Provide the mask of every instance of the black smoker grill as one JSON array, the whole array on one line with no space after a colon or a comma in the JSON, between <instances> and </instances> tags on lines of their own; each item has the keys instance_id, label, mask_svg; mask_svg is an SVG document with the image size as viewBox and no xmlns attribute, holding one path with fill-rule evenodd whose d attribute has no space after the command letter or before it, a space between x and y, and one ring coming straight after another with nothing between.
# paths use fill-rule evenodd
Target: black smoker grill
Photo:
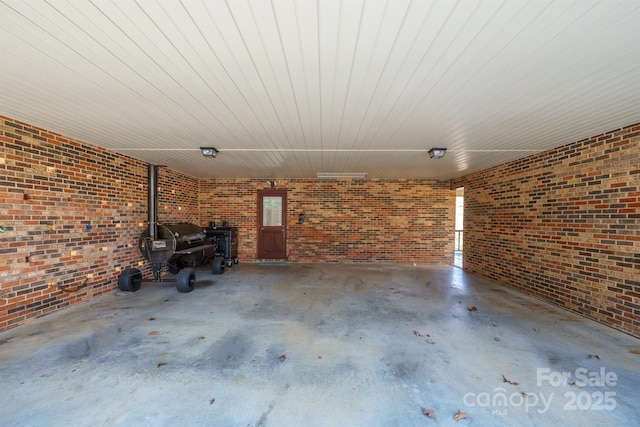
<instances>
[{"instance_id":1,"label":"black smoker grill","mask_svg":"<svg viewBox=\"0 0 640 427\"><path fill-rule=\"evenodd\" d=\"M199 266L211 261L212 274L222 274L224 270L224 264L225 258L217 253L218 243L215 236L208 236L205 230L194 224L187 223L160 225L156 222L157 214L157 166L149 164L149 228L141 234L138 243L138 247L142 255L151 263L155 281L161 281L161 273L164 265L168 264L171 273L177 274L176 283L177 290L184 293L192 291L195 285L195 272L192 267ZM135 291L140 288L142 281L141 271L132 267L121 272L118 279L119 289L125 291Z\"/></svg>"},{"instance_id":2,"label":"black smoker grill","mask_svg":"<svg viewBox=\"0 0 640 427\"><path fill-rule=\"evenodd\" d=\"M151 262L154 267L154 274L158 280L164 263L168 264L170 273L177 274L185 268L199 266L211 261L212 274L220 274L224 272L224 258L216 253L218 244L215 237L208 236L203 229L194 224L188 223L157 225L157 238L152 241L148 229L141 235L139 241L139 249L144 257Z\"/></svg>"},{"instance_id":3,"label":"black smoker grill","mask_svg":"<svg viewBox=\"0 0 640 427\"><path fill-rule=\"evenodd\" d=\"M209 261L212 261L212 271L215 275L221 273L224 266L224 256L218 256L218 249L219 244L215 236L209 236L206 231L194 224L188 223L180 223L176 224L166 224L163 226L158 226L158 234L159 239L175 239L176 250L172 257L167 261L170 273L177 274L186 267L193 267L202 265ZM140 246L142 249L142 242Z\"/></svg>"}]
</instances>

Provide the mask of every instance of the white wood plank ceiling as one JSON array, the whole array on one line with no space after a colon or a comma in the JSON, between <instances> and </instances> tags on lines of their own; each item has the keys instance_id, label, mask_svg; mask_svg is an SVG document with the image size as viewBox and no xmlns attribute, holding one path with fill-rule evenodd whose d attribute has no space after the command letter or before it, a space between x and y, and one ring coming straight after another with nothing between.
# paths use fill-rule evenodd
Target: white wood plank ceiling
<instances>
[{"instance_id":1,"label":"white wood plank ceiling","mask_svg":"<svg viewBox=\"0 0 640 427\"><path fill-rule=\"evenodd\" d=\"M367 173L367 178L452 178L640 121L640 0L429 1L425 0L156 0L0 0L0 114L194 176L206 178L315 177L317 173ZM431 147L449 148L443 160L430 160L426 152ZM203 158L199 146L215 146L220 152L216 158Z\"/></svg>"}]
</instances>

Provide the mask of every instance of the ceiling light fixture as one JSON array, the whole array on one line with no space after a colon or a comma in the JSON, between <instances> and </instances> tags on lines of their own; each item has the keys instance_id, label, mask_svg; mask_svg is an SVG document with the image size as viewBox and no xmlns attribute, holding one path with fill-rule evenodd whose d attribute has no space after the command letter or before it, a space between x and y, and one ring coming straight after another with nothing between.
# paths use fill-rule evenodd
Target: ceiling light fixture
<instances>
[{"instance_id":1,"label":"ceiling light fixture","mask_svg":"<svg viewBox=\"0 0 640 427\"><path fill-rule=\"evenodd\" d=\"M218 152L218 150L214 147L200 147L202 155L206 157L211 157L215 158L217 156Z\"/></svg>"},{"instance_id":2,"label":"ceiling light fixture","mask_svg":"<svg viewBox=\"0 0 640 427\"><path fill-rule=\"evenodd\" d=\"M431 148L428 152L430 158L434 159L438 159L443 158L447 150L446 148Z\"/></svg>"},{"instance_id":3,"label":"ceiling light fixture","mask_svg":"<svg viewBox=\"0 0 640 427\"><path fill-rule=\"evenodd\" d=\"M319 179L357 179L362 179L366 177L368 173L346 173L318 172L316 176Z\"/></svg>"}]
</instances>

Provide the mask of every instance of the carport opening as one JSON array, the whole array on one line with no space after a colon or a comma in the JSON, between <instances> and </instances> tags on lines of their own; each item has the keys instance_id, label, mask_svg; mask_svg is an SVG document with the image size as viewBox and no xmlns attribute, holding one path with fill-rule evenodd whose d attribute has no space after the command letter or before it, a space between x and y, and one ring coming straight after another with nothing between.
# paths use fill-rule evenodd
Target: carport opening
<instances>
[{"instance_id":1,"label":"carport opening","mask_svg":"<svg viewBox=\"0 0 640 427\"><path fill-rule=\"evenodd\" d=\"M454 234L454 265L461 268L463 267L463 254L464 218L464 187L456 188L455 220Z\"/></svg>"}]
</instances>

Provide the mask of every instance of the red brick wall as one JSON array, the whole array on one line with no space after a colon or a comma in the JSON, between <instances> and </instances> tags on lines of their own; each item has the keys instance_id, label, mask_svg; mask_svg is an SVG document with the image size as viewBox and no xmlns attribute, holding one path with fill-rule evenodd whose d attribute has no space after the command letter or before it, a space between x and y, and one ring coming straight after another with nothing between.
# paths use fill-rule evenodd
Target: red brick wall
<instances>
[{"instance_id":1,"label":"red brick wall","mask_svg":"<svg viewBox=\"0 0 640 427\"><path fill-rule=\"evenodd\" d=\"M609 132L452 181L452 188L465 186L465 228L464 268L593 319L640 337L640 125L635 125Z\"/></svg>"},{"instance_id":2,"label":"red brick wall","mask_svg":"<svg viewBox=\"0 0 640 427\"><path fill-rule=\"evenodd\" d=\"M287 189L287 252L289 261L313 262L453 263L453 236L455 201L455 191L449 190L449 183L424 180L340 180L288 179L277 181L277 189ZM240 179L236 180L202 180L200 191L200 224L215 221L218 225L224 220L239 229L238 257L245 261L255 261L257 248L257 190L269 188L265 180ZM297 225L299 213L305 213L305 222Z\"/></svg>"},{"instance_id":3,"label":"red brick wall","mask_svg":"<svg viewBox=\"0 0 640 427\"><path fill-rule=\"evenodd\" d=\"M30 318L39 316L113 290L119 270L139 263L140 257L135 242L146 219L146 166L138 161L38 128L0 116L0 225L4 230L0 235L0 330L20 324Z\"/></svg>"},{"instance_id":4,"label":"red brick wall","mask_svg":"<svg viewBox=\"0 0 640 427\"><path fill-rule=\"evenodd\" d=\"M158 170L158 223L172 223L189 222L204 226L206 223L199 224L199 204L198 200L199 184L199 180L161 166Z\"/></svg>"}]
</instances>

